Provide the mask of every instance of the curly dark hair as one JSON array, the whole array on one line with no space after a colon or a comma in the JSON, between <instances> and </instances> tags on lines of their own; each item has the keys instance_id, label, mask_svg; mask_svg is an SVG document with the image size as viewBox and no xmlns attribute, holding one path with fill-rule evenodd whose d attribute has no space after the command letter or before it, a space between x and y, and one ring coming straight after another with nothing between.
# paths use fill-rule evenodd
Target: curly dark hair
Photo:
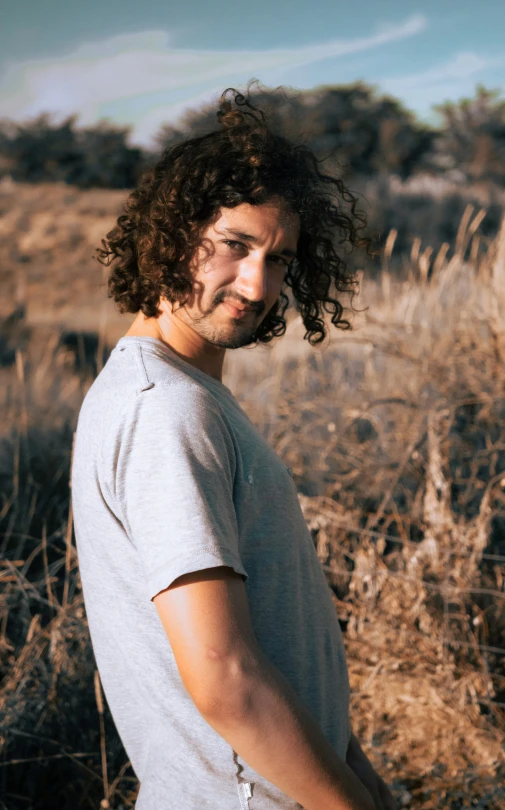
<instances>
[{"instance_id":1,"label":"curly dark hair","mask_svg":"<svg viewBox=\"0 0 505 810\"><path fill-rule=\"evenodd\" d=\"M256 330L252 341L265 343L286 332L285 312L290 302L285 288L291 288L295 308L300 313L309 343L314 346L324 340L326 333L323 311L330 313L333 326L348 329L351 323L343 317L344 308L336 296L339 292L350 294L351 307L357 281L337 251L337 245L364 246L371 256L371 240L359 234L366 224L366 216L357 210L357 199L339 178L320 171L321 162L306 145L297 145L269 129L265 113L252 104L248 92L246 97L232 87L221 94L217 116L220 128L199 137L193 137L166 149L157 163L143 174L136 189L127 198L123 213L96 251L98 260L105 265L113 264L108 280L108 296L113 298L121 313L142 311L146 317L157 317L160 295L172 302L184 303L191 294L192 288L188 267L204 228L217 217L222 207L231 208L243 203L260 205L275 197L282 198L301 221L296 257L288 266L282 290L278 299Z\"/></svg>"}]
</instances>

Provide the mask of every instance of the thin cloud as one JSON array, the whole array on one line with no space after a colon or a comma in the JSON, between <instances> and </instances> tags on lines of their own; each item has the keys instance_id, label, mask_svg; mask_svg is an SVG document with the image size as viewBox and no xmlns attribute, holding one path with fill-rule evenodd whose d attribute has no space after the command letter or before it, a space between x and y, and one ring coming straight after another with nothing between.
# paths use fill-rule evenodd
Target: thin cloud
<instances>
[{"instance_id":1,"label":"thin cloud","mask_svg":"<svg viewBox=\"0 0 505 810\"><path fill-rule=\"evenodd\" d=\"M450 60L426 71L410 74L399 77L391 77L378 80L381 86L390 92L399 93L404 93L412 89L423 88L434 88L438 85L446 84L448 82L454 83L459 81L464 82L489 69L505 65L505 57L490 58L481 56L475 52L465 51L457 54Z\"/></svg>"},{"instance_id":2,"label":"thin cloud","mask_svg":"<svg viewBox=\"0 0 505 810\"><path fill-rule=\"evenodd\" d=\"M454 99L474 92L476 82L483 79L486 71L505 66L505 57L484 57L474 51L464 51L456 54L447 62L436 65L428 70L396 77L387 77L376 81L382 91L392 94L403 101L408 107L417 109L418 113L427 115L430 119L434 119L433 106L449 99Z\"/></svg>"},{"instance_id":3,"label":"thin cloud","mask_svg":"<svg viewBox=\"0 0 505 810\"><path fill-rule=\"evenodd\" d=\"M381 26L370 36L351 39L338 39L299 48L281 48L265 50L231 50L227 51L179 49L171 47L169 37L164 31L150 31L112 37L98 42L84 43L71 53L57 58L10 63L0 80L0 115L20 121L46 111L61 118L77 111L81 125L89 124L104 116L107 106L119 103L123 109L131 102L133 111L140 100L153 96L153 104L139 116L137 132L147 136L146 128L141 119L148 119L150 132L166 118L168 109L181 108L181 92L186 101L213 92L218 84L237 83L259 74L283 73L286 69L309 65L323 60L366 51L419 34L427 28L426 17L415 15L396 25Z\"/></svg>"}]
</instances>

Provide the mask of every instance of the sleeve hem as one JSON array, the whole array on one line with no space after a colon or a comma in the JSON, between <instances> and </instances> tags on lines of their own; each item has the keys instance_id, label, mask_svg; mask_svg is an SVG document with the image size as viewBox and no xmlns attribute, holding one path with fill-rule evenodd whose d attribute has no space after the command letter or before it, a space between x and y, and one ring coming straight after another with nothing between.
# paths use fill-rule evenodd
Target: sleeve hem
<instances>
[{"instance_id":1,"label":"sleeve hem","mask_svg":"<svg viewBox=\"0 0 505 810\"><path fill-rule=\"evenodd\" d=\"M225 565L231 567L238 573L248 579L248 574L237 556L227 550L210 548L191 552L186 557L180 557L175 561L171 561L148 576L146 581L148 598L151 602L160 591L169 587L179 576L208 568L216 567Z\"/></svg>"}]
</instances>

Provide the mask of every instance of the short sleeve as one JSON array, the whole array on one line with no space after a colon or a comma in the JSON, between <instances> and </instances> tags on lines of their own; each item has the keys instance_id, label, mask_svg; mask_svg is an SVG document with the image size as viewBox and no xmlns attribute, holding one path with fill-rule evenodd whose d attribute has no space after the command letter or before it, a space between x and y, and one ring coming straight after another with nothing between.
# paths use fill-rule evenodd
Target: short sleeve
<instances>
[{"instance_id":1,"label":"short sleeve","mask_svg":"<svg viewBox=\"0 0 505 810\"><path fill-rule=\"evenodd\" d=\"M158 382L153 388L140 392L120 419L120 423L102 449L102 473L106 480L125 530L138 553L150 601L182 574L226 564L247 579L248 575L243 566L239 554L238 530L233 495L233 489L236 461L233 441L218 404L207 390L198 385L166 384Z\"/></svg>"}]
</instances>

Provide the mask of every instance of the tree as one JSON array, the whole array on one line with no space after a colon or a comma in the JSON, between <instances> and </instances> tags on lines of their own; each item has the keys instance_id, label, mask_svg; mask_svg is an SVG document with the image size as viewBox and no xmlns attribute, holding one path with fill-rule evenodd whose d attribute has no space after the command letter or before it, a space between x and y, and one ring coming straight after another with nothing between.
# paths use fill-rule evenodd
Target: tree
<instances>
[{"instance_id":1,"label":"tree","mask_svg":"<svg viewBox=\"0 0 505 810\"><path fill-rule=\"evenodd\" d=\"M501 90L487 89L481 84L477 84L475 98L463 98L456 102L447 101L433 107L442 119L442 131L435 144L434 163L445 168L458 168L471 180L491 180L501 184L505 181L505 99L499 98Z\"/></svg>"},{"instance_id":2,"label":"tree","mask_svg":"<svg viewBox=\"0 0 505 810\"><path fill-rule=\"evenodd\" d=\"M79 170L69 177L67 182L74 183L82 188L97 187L122 188L130 188L135 185L144 166L144 155L141 149L136 147L130 147L127 143L127 137L130 131L129 127L119 128L103 121L96 125L79 131L77 135L78 142L83 158Z\"/></svg>"},{"instance_id":3,"label":"tree","mask_svg":"<svg viewBox=\"0 0 505 810\"><path fill-rule=\"evenodd\" d=\"M323 87L314 90L293 92L261 90L251 91L251 101L264 111L273 130L299 143L307 143L319 157L338 161L342 175L389 173L394 172L404 177L414 172L431 148L434 133L425 126L417 123L413 114L404 108L398 100L386 97L379 97L374 89L361 81L350 85ZM175 126L165 125L154 138L161 151L184 138L199 135L216 128L216 106L214 102L198 110L189 110Z\"/></svg>"},{"instance_id":4,"label":"tree","mask_svg":"<svg viewBox=\"0 0 505 810\"><path fill-rule=\"evenodd\" d=\"M2 153L7 160L10 174L14 180L30 182L65 181L68 174L75 170L82 160L81 151L77 143L74 128L76 116L72 115L59 124L52 123L48 114L44 113L23 124L16 124L9 132L5 132L1 142Z\"/></svg>"},{"instance_id":5,"label":"tree","mask_svg":"<svg viewBox=\"0 0 505 810\"><path fill-rule=\"evenodd\" d=\"M81 129L75 128L76 115L72 115L59 124L52 122L48 114L43 114L30 121L20 124L4 121L0 133L0 170L20 182L63 182L85 188L96 187L128 188L134 185L147 159L141 149L129 146L126 141L130 128L120 128L103 121L92 127Z\"/></svg>"}]
</instances>

